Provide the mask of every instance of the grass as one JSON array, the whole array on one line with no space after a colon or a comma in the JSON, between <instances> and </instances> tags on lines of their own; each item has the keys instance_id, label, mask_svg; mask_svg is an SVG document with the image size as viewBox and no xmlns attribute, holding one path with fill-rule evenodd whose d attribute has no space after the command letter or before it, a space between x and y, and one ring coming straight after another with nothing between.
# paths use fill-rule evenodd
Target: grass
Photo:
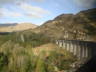
<instances>
[{"instance_id":1,"label":"grass","mask_svg":"<svg viewBox=\"0 0 96 72\"><path fill-rule=\"evenodd\" d=\"M76 58L70 53L62 49L60 49L55 45L51 44L50 45L50 41L49 38L44 36L45 35L40 34L36 34L28 32L27 33L23 32L25 33L19 33L13 34L15 33L11 34L2 36L0 36L1 41L0 39L0 72L56 72L64 70L68 70L72 67L69 65L76 61ZM34 52L36 50L37 52L37 50L39 51L37 56ZM21 36L22 34L24 38L24 41L22 41ZM56 46L56 49L55 47ZM54 49L51 49L52 48Z\"/></svg>"},{"instance_id":2,"label":"grass","mask_svg":"<svg viewBox=\"0 0 96 72\"><path fill-rule=\"evenodd\" d=\"M42 51L38 56L34 55L34 53L33 53L31 48L26 48L20 47L16 48L14 46L11 50L5 49L3 53L2 51L3 55L0 56L0 69L1 67L0 71L3 72L56 72L64 70L68 70L72 67L69 65L76 61L76 58L69 53L63 50L57 49L58 48L54 49L56 50L50 51L48 56L44 56L46 55L46 51Z\"/></svg>"}]
</instances>

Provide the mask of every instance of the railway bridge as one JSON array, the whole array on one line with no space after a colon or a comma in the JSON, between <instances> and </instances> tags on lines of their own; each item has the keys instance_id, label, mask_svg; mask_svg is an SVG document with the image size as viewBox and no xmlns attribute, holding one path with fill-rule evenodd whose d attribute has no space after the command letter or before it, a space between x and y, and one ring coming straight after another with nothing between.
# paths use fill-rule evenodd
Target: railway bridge
<instances>
[{"instance_id":1,"label":"railway bridge","mask_svg":"<svg viewBox=\"0 0 96 72\"><path fill-rule=\"evenodd\" d=\"M94 56L96 55L96 42L87 41L77 40L56 40L56 43L59 47L64 49L70 52L74 55L77 56L78 59L89 59Z\"/></svg>"}]
</instances>

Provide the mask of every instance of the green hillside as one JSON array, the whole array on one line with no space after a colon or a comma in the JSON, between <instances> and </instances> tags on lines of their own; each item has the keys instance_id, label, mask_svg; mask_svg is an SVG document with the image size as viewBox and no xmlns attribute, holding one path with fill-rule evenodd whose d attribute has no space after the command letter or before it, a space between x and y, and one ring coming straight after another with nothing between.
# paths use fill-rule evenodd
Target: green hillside
<instances>
[{"instance_id":1,"label":"green hillside","mask_svg":"<svg viewBox=\"0 0 96 72\"><path fill-rule=\"evenodd\" d=\"M30 45L28 46L35 47L49 42L51 40L49 38L41 34L31 33L33 32L27 31L28 32L25 31L23 32L18 32L5 35L0 35L0 46L1 46L7 42L9 41L15 44L16 43L17 43L24 47L25 46ZM10 45L11 45L11 44L10 43Z\"/></svg>"}]
</instances>

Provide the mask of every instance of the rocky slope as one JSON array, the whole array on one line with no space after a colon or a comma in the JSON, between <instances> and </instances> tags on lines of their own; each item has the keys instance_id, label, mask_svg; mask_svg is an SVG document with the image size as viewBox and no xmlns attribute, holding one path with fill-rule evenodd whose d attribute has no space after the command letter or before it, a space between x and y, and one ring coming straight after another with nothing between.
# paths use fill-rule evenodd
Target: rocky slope
<instances>
[{"instance_id":1,"label":"rocky slope","mask_svg":"<svg viewBox=\"0 0 96 72\"><path fill-rule=\"evenodd\" d=\"M96 41L96 36L95 38L96 34L96 8L92 9L90 9L88 10L82 11L74 15L72 14L63 14L59 16L58 15L55 19L51 20L50 20L46 22L42 25L40 26L35 29L34 28L34 32L39 33L41 33L51 37L53 39L74 39L83 40L87 40Z\"/></svg>"},{"instance_id":2,"label":"rocky slope","mask_svg":"<svg viewBox=\"0 0 96 72\"><path fill-rule=\"evenodd\" d=\"M7 24L9 25L5 24L2 24L0 27L0 32L13 32L22 31L30 29L33 29L37 27L36 25L29 23L23 23L19 24Z\"/></svg>"}]
</instances>

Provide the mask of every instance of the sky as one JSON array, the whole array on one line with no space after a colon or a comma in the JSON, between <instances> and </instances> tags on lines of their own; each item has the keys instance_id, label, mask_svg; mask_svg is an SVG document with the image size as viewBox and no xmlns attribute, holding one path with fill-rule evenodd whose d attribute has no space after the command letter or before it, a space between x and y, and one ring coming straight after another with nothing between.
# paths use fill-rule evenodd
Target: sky
<instances>
[{"instance_id":1,"label":"sky","mask_svg":"<svg viewBox=\"0 0 96 72\"><path fill-rule=\"evenodd\" d=\"M96 0L0 0L0 24L7 23L25 23L23 22L31 23L39 25L43 24L46 21L51 20L55 18L57 16L61 14L66 14L71 13L75 14L79 12L80 11L88 9L95 8L96 6Z\"/></svg>"}]
</instances>

